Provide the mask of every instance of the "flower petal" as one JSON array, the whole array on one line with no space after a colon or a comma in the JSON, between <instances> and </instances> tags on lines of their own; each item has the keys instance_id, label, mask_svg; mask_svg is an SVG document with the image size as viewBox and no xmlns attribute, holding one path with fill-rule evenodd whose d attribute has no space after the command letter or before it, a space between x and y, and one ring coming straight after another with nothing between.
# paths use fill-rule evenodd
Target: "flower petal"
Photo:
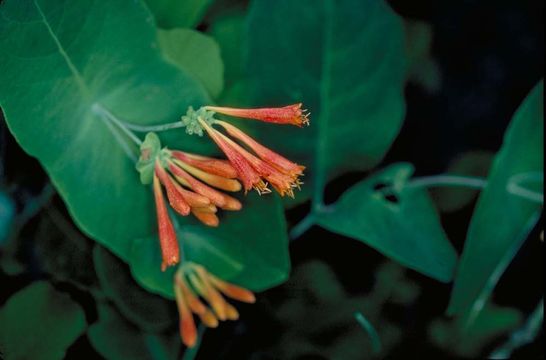
<instances>
[{"instance_id":1,"label":"flower petal","mask_svg":"<svg viewBox=\"0 0 546 360\"><path fill-rule=\"evenodd\" d=\"M176 265L179 261L180 251L175 231L169 216L164 200L159 179L155 174L153 180L154 195L156 206L159 238L162 255L162 263L161 268L163 272L168 266Z\"/></svg>"},{"instance_id":2,"label":"flower petal","mask_svg":"<svg viewBox=\"0 0 546 360\"><path fill-rule=\"evenodd\" d=\"M263 189L265 193L266 186L261 178L244 157L235 150L225 139L219 132L214 129L204 121L200 119L200 123L212 139L220 148L225 154L233 166L237 171L238 177L242 182L246 192L247 191L253 188Z\"/></svg>"},{"instance_id":3,"label":"flower petal","mask_svg":"<svg viewBox=\"0 0 546 360\"><path fill-rule=\"evenodd\" d=\"M183 196L174 185L172 178L167 173L159 163L157 160L155 166L155 171L160 181L165 187L167 191L167 197L172 208L176 211L183 216L187 216L190 212L190 206L185 200Z\"/></svg>"},{"instance_id":4,"label":"flower petal","mask_svg":"<svg viewBox=\"0 0 546 360\"><path fill-rule=\"evenodd\" d=\"M228 178L237 178L237 172L229 162L225 160L216 159L199 155L193 154L188 153L180 151L172 151L172 155L176 158L203 171L223 177Z\"/></svg>"},{"instance_id":5,"label":"flower petal","mask_svg":"<svg viewBox=\"0 0 546 360\"><path fill-rule=\"evenodd\" d=\"M209 273L209 279L212 284L224 294L229 297L236 300L248 303L254 303L256 300L255 295L251 291L233 284L227 282L222 280L215 276Z\"/></svg>"},{"instance_id":6,"label":"flower petal","mask_svg":"<svg viewBox=\"0 0 546 360\"><path fill-rule=\"evenodd\" d=\"M192 175L210 185L222 190L234 192L241 190L241 184L236 180L227 178L206 172L181 161L175 158L174 163L185 170Z\"/></svg>"},{"instance_id":7,"label":"flower petal","mask_svg":"<svg viewBox=\"0 0 546 360\"><path fill-rule=\"evenodd\" d=\"M223 114L243 118L254 119L277 124L286 124L295 125L300 127L303 125L309 125L309 122L307 110L301 110L302 103L298 103L282 107L274 108L263 108L245 109L225 107L206 106L205 109L210 111L214 111Z\"/></svg>"},{"instance_id":8,"label":"flower petal","mask_svg":"<svg viewBox=\"0 0 546 360\"><path fill-rule=\"evenodd\" d=\"M180 333L182 341L187 347L192 347L196 345L197 339L197 332L194 320L181 288L180 289L175 282L174 290L179 313L179 325Z\"/></svg>"},{"instance_id":9,"label":"flower petal","mask_svg":"<svg viewBox=\"0 0 546 360\"><path fill-rule=\"evenodd\" d=\"M169 170L178 178L183 179L185 183L189 185L193 191L210 199L213 204L223 209L230 210L238 210L242 207L236 205L237 200L212 188L205 184L194 178L184 170L171 161L169 161Z\"/></svg>"},{"instance_id":10,"label":"flower petal","mask_svg":"<svg viewBox=\"0 0 546 360\"><path fill-rule=\"evenodd\" d=\"M260 158L281 171L291 176L301 176L305 167L297 164L287 159L262 145L236 127L224 121L216 121L216 123L222 126L228 133L228 134L244 143L254 151Z\"/></svg>"}]
</instances>

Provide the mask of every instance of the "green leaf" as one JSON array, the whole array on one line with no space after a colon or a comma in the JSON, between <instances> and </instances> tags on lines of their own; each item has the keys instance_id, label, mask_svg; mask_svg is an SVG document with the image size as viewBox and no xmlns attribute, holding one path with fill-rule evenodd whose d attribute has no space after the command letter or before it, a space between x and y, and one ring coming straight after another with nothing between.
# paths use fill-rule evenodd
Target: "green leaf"
<instances>
[{"instance_id":1,"label":"green leaf","mask_svg":"<svg viewBox=\"0 0 546 360\"><path fill-rule=\"evenodd\" d=\"M202 83L212 97L215 98L220 94L223 88L223 75L224 67L220 53L220 48L214 39L209 36L194 30L188 29L174 29L172 30L158 30L158 40L160 48L165 58L183 70L191 74L194 78Z\"/></svg>"},{"instance_id":2,"label":"green leaf","mask_svg":"<svg viewBox=\"0 0 546 360\"><path fill-rule=\"evenodd\" d=\"M217 228L208 228L201 225L187 226L177 229L178 238L182 245L183 261L191 261L202 264L211 272L224 279L256 291L260 291L281 283L287 278L290 268L288 244L282 206L279 199L274 195L261 197L253 193L247 196L243 209L238 212L227 212ZM168 298L174 299L173 286L173 268L164 272L160 271L161 257L158 238L154 236L136 240L133 245L130 263L134 276L145 288Z\"/></svg>"},{"instance_id":3,"label":"green leaf","mask_svg":"<svg viewBox=\"0 0 546 360\"><path fill-rule=\"evenodd\" d=\"M209 33L217 42L219 46L224 66L224 79L226 87L234 84L238 79L242 77L244 73L243 58L244 33L246 17L246 13L241 9L238 11L235 10L215 19L211 26Z\"/></svg>"},{"instance_id":4,"label":"green leaf","mask_svg":"<svg viewBox=\"0 0 546 360\"><path fill-rule=\"evenodd\" d=\"M84 311L68 295L58 292L48 282L40 281L28 286L11 297L0 311L0 348L7 359L63 359L67 349L84 331L86 325Z\"/></svg>"},{"instance_id":5,"label":"green leaf","mask_svg":"<svg viewBox=\"0 0 546 360\"><path fill-rule=\"evenodd\" d=\"M98 278L102 289L107 297L113 301L124 316L139 327L147 331L161 331L172 325L177 316L170 302L162 298L144 291L133 279L128 266L102 246L96 245L93 251L93 257Z\"/></svg>"},{"instance_id":6,"label":"green leaf","mask_svg":"<svg viewBox=\"0 0 546 360\"><path fill-rule=\"evenodd\" d=\"M495 158L488 179L488 186L481 194L472 218L457 273L448 311L452 314L457 314L464 323L471 324L482 308L500 277L538 220L543 205L509 193L509 183L515 175L531 172L543 174L543 82L541 81L531 92L517 110L505 134L503 145Z\"/></svg>"},{"instance_id":7,"label":"green leaf","mask_svg":"<svg viewBox=\"0 0 546 360\"><path fill-rule=\"evenodd\" d=\"M97 351L101 355L108 360L176 360L181 346L181 342L178 333L171 334L153 333L142 332L124 319L116 310L113 306L105 303L99 303L98 309L99 317L99 321L89 327L87 334L91 344Z\"/></svg>"},{"instance_id":8,"label":"green leaf","mask_svg":"<svg viewBox=\"0 0 546 360\"><path fill-rule=\"evenodd\" d=\"M432 322L428 330L429 336L434 344L459 356L466 358L474 358L478 357L483 348L489 344L497 337L517 327L522 321L522 315L519 310L512 308L499 307L491 303L485 306L483 310L477 317L475 322L469 327L462 332L456 321L449 322L444 320L436 320Z\"/></svg>"},{"instance_id":9,"label":"green leaf","mask_svg":"<svg viewBox=\"0 0 546 360\"><path fill-rule=\"evenodd\" d=\"M32 258L28 260L35 266L38 265L40 269L49 274L57 281L69 282L82 289L88 291L92 291L96 289L98 284L93 264L92 253L92 249L95 242L82 236L70 221L63 216L59 210L52 206L48 206L43 213L44 215L40 222L34 238L34 243L25 245L33 247Z\"/></svg>"},{"instance_id":10,"label":"green leaf","mask_svg":"<svg viewBox=\"0 0 546 360\"><path fill-rule=\"evenodd\" d=\"M490 168L494 154L488 151L470 151L460 155L454 159L448 167L446 173L450 175L456 175L482 177L486 177ZM440 211L445 212L453 212L459 210L470 203L475 199L479 192L478 190L464 187L446 186L431 189L431 193L434 200Z\"/></svg>"},{"instance_id":11,"label":"green leaf","mask_svg":"<svg viewBox=\"0 0 546 360\"><path fill-rule=\"evenodd\" d=\"M204 89L189 76L164 62L157 48L155 27L148 21L150 14L141 3L127 0L60 2L52 0L20 1L7 0L0 9L0 45L2 49L0 81L5 85L0 88L0 100L9 128L23 148L42 163L59 192L67 204L69 211L82 230L121 257L127 260L132 240L155 232L152 197L149 189L141 185L134 167L137 149L106 114L111 113L121 119L140 124L154 124L176 120L190 105L199 106L208 100ZM185 137L186 147L203 141L196 137Z\"/></svg>"},{"instance_id":12,"label":"green leaf","mask_svg":"<svg viewBox=\"0 0 546 360\"><path fill-rule=\"evenodd\" d=\"M302 101L311 114L311 125L304 129L266 124L256 124L266 145L307 167L304 191L297 194L296 201L303 201L312 190L315 209L321 206L324 187L328 180L346 171L370 169L380 161L398 133L402 122L405 110L403 91L405 72L405 54L402 21L383 0L307 0L303 1L281 0L273 2L266 0L254 0L251 6L247 26L248 43L246 67L251 78L255 80L245 96L253 99L253 104L261 106L278 106Z\"/></svg>"},{"instance_id":13,"label":"green leaf","mask_svg":"<svg viewBox=\"0 0 546 360\"><path fill-rule=\"evenodd\" d=\"M406 187L404 185L414 171L411 165L403 163L391 166L379 173L359 183L346 191L335 205L319 214L317 223L331 231L360 240L401 264L443 282L447 282L452 279L457 257L456 253L441 227L440 221L426 190ZM386 197L381 191L374 189L385 186L393 190L393 194Z\"/></svg>"},{"instance_id":14,"label":"green leaf","mask_svg":"<svg viewBox=\"0 0 546 360\"><path fill-rule=\"evenodd\" d=\"M192 28L199 24L208 9L215 0L145 0L146 3L152 13L153 13L159 28L169 29L177 27L182 28Z\"/></svg>"}]
</instances>

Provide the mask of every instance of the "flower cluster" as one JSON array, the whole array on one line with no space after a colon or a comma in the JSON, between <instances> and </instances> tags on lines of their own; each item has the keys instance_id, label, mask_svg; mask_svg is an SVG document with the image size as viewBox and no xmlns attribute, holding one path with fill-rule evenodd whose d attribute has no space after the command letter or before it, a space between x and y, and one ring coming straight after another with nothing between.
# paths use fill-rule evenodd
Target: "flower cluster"
<instances>
[{"instance_id":1,"label":"flower cluster","mask_svg":"<svg viewBox=\"0 0 546 360\"><path fill-rule=\"evenodd\" d=\"M161 147L159 139L154 133L149 133L141 147L141 156L137 165L141 175L141 182L146 183L152 182L156 207L159 237L162 254L162 270L179 262L180 252L175 230L166 205L162 188L165 188L168 201L172 209L180 215L185 216L192 214L205 225L216 227L220 223L217 214L218 208L225 210L240 210L242 206L239 200L216 189L235 192L241 189L241 184L236 180L237 174L234 168L226 161L192 154L180 151L172 151Z\"/></svg>"},{"instance_id":2,"label":"flower cluster","mask_svg":"<svg viewBox=\"0 0 546 360\"><path fill-rule=\"evenodd\" d=\"M289 160L264 146L233 125L215 118L213 114L218 113L279 124L287 124L301 126L309 123L307 111L301 109L301 103L279 108L241 109L206 106L195 111L191 107L182 119L182 123L188 133L202 135L205 131L224 153L228 160L216 159L190 153L162 148L158 135L149 132L141 146L141 154L136 167L139 172L142 184L153 184L157 215L159 239L162 253L162 270L177 264L180 260L180 250L175 230L163 194L164 187L170 207L183 217L192 214L204 224L215 227L219 225L218 208L225 210L240 210L242 206L238 199L223 193L254 189L263 194L271 192L269 184L282 196L294 197L294 190L302 185L300 178L303 174L304 167ZM226 131L227 135L214 128L216 124Z\"/></svg>"},{"instance_id":3,"label":"flower cluster","mask_svg":"<svg viewBox=\"0 0 546 360\"><path fill-rule=\"evenodd\" d=\"M222 294L232 299L248 303L255 303L255 296L251 291L227 282L220 279L209 272L203 266L190 262L181 265L175 275L174 289L177 305L179 310L180 324L180 332L183 343L189 347L193 347L196 343L197 337L197 333L193 315L198 316L203 324L208 327L213 328L218 327L219 321L232 320L237 320L239 316L237 309L225 300Z\"/></svg>"},{"instance_id":4,"label":"flower cluster","mask_svg":"<svg viewBox=\"0 0 546 360\"><path fill-rule=\"evenodd\" d=\"M269 184L282 196L294 197L294 188L298 188L303 184L299 179L303 174L304 167L291 161L262 145L245 133L233 125L216 119L209 112L213 112L245 118L250 118L278 124L288 124L300 126L308 123L308 113L301 109L301 103L280 108L244 109L240 109L208 106L203 108L207 112L189 112L183 119L189 131L193 131L196 123L202 127L223 152L237 172L238 178L243 184L245 192L253 188L261 194L270 193ZM218 125L224 129L231 138L216 130L212 125ZM239 145L241 144L249 148L252 152ZM233 140L238 140L240 144Z\"/></svg>"},{"instance_id":5,"label":"flower cluster","mask_svg":"<svg viewBox=\"0 0 546 360\"><path fill-rule=\"evenodd\" d=\"M270 193L269 184L282 196L294 197L294 189L300 189L304 167L289 160L264 146L232 124L215 118L216 113L274 123L301 126L309 124L308 113L301 109L301 103L279 108L245 109L206 106L196 110L190 107L181 121L188 134L208 134L226 156L227 161L170 149L163 148L156 133L148 133L140 148L140 157L136 166L143 184L152 184L156 207L163 270L180 262L180 250L175 228L165 201L163 189L165 189L168 202L173 211L183 216L193 215L204 224L215 227L219 225L218 209L236 211L242 208L240 201L224 192L255 189L260 194ZM190 262L185 262L178 269L174 278L174 290L180 317L180 332L183 343L190 348L196 344L197 334L193 314L199 317L202 323L209 327L217 327L220 321L235 320L239 317L238 310L225 300L224 296L247 303L254 303L255 297L251 291L222 280L209 272L203 266ZM225 133L218 130L213 126L221 127Z\"/></svg>"}]
</instances>

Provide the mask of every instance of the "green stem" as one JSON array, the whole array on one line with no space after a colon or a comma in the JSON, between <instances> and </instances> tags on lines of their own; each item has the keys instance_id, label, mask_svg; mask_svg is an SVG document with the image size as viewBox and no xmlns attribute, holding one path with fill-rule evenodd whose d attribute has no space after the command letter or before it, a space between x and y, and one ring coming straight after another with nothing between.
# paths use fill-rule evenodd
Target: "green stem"
<instances>
[{"instance_id":1,"label":"green stem","mask_svg":"<svg viewBox=\"0 0 546 360\"><path fill-rule=\"evenodd\" d=\"M487 185L487 180L483 178L463 176L453 175L436 175L434 176L430 176L414 178L405 185L403 186L406 188L414 188L448 186L456 186L472 188L477 189L484 189Z\"/></svg>"},{"instance_id":2,"label":"green stem","mask_svg":"<svg viewBox=\"0 0 546 360\"><path fill-rule=\"evenodd\" d=\"M186 126L180 121L175 122L157 125L147 126L139 125L125 122L121 121L122 124L128 129L138 132L159 132L174 129L180 128Z\"/></svg>"},{"instance_id":3,"label":"green stem","mask_svg":"<svg viewBox=\"0 0 546 360\"><path fill-rule=\"evenodd\" d=\"M544 313L544 300L543 297L524 325L513 332L508 340L503 344L492 352L489 357L491 359L506 359L510 358L514 350L532 342L538 334L542 326Z\"/></svg>"},{"instance_id":4,"label":"green stem","mask_svg":"<svg viewBox=\"0 0 546 360\"><path fill-rule=\"evenodd\" d=\"M382 346L380 338L377 332L373 326L366 318L361 312L357 312L353 315L357 321L361 326L365 330L369 336L371 341L373 355L378 355L381 351Z\"/></svg>"},{"instance_id":5,"label":"green stem","mask_svg":"<svg viewBox=\"0 0 546 360\"><path fill-rule=\"evenodd\" d=\"M508 192L514 195L522 197L534 202L541 203L541 205L544 201L543 193L527 189L520 184L532 182L538 182L543 183L544 177L542 173L534 172L527 172L514 175L509 180L506 188Z\"/></svg>"},{"instance_id":6,"label":"green stem","mask_svg":"<svg viewBox=\"0 0 546 360\"><path fill-rule=\"evenodd\" d=\"M142 141L130 130L126 127L125 123L120 120L108 110L101 105L97 103L92 105L92 110L96 113L109 120L114 124L122 131L138 146L142 145Z\"/></svg>"},{"instance_id":7,"label":"green stem","mask_svg":"<svg viewBox=\"0 0 546 360\"><path fill-rule=\"evenodd\" d=\"M331 114L330 104L331 80L332 54L331 48L333 43L333 21L331 16L326 16L323 27L324 44L322 50L322 63L320 77L321 82L320 95L319 93L321 106L317 130L315 166L317 173L314 182L312 205L312 211L318 211L324 204L324 189L327 181L325 172L327 151L328 121ZM334 4L331 0L323 1L325 14L329 14L333 12Z\"/></svg>"},{"instance_id":8,"label":"green stem","mask_svg":"<svg viewBox=\"0 0 546 360\"><path fill-rule=\"evenodd\" d=\"M298 238L310 228L315 224L315 215L312 211L311 213L307 214L307 216L299 222L290 230L289 237L292 241Z\"/></svg>"}]
</instances>

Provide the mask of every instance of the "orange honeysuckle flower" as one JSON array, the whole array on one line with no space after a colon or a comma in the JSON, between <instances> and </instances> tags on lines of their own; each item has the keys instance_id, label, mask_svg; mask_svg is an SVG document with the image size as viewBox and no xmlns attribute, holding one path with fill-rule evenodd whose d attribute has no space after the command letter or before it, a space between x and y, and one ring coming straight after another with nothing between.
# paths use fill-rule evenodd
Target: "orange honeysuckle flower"
<instances>
[{"instance_id":1,"label":"orange honeysuckle flower","mask_svg":"<svg viewBox=\"0 0 546 360\"><path fill-rule=\"evenodd\" d=\"M204 109L227 115L243 118L254 119L277 124L289 124L298 126L309 125L309 120L308 118L309 114L306 109L301 109L302 103L298 103L296 104L290 105L278 108L265 108L245 109L225 107L205 106Z\"/></svg>"},{"instance_id":2,"label":"orange honeysuckle flower","mask_svg":"<svg viewBox=\"0 0 546 360\"><path fill-rule=\"evenodd\" d=\"M238 200L219 191L218 191L198 180L183 169L184 165L180 162L175 160L176 161L168 161L168 167L172 174L184 185L192 189L196 193L206 197L210 199L211 203L225 210L241 210L242 205ZM230 183L237 182L236 180L223 178L213 175L215 180L211 182L224 182L225 187L228 187ZM203 177L203 181L210 183L210 178Z\"/></svg>"},{"instance_id":3,"label":"orange honeysuckle flower","mask_svg":"<svg viewBox=\"0 0 546 360\"><path fill-rule=\"evenodd\" d=\"M173 157L187 164L206 172L220 176L226 178L233 179L237 177L237 172L231 165L228 161L211 158L203 156L180 151L172 151Z\"/></svg>"},{"instance_id":4,"label":"orange honeysuckle flower","mask_svg":"<svg viewBox=\"0 0 546 360\"><path fill-rule=\"evenodd\" d=\"M303 176L303 171L305 167L297 164L287 159L262 145L236 127L224 121L216 121L216 123L223 127L229 135L242 142L254 151L262 160L281 171L285 174L295 178L297 180L298 176Z\"/></svg>"},{"instance_id":5,"label":"orange honeysuckle flower","mask_svg":"<svg viewBox=\"0 0 546 360\"><path fill-rule=\"evenodd\" d=\"M270 192L264 180L268 181L281 196L287 195L294 198L293 188L299 188L302 183L299 180L299 176L302 176L304 167L291 162L285 158L261 145L233 125L217 120L213 123L220 125L226 129L230 135L249 146L256 154L256 156L247 151L232 140L215 129L204 120L199 119L200 124L226 155L238 173L239 177L243 184L246 192L253 187L261 194Z\"/></svg>"},{"instance_id":6,"label":"orange honeysuckle flower","mask_svg":"<svg viewBox=\"0 0 546 360\"><path fill-rule=\"evenodd\" d=\"M192 313L197 315L205 326L214 328L218 326L219 320L223 321L228 320L237 320L239 316L237 309L225 300L224 295L232 299L248 303L254 303L256 299L253 293L248 290L220 279L209 272L203 266L193 263L187 263L180 267L175 276L174 285L175 295L179 310L180 324L180 332L183 343L189 347L193 347L197 340L197 333ZM201 299L205 300L208 306L201 301Z\"/></svg>"},{"instance_id":7,"label":"orange honeysuckle flower","mask_svg":"<svg viewBox=\"0 0 546 360\"><path fill-rule=\"evenodd\" d=\"M162 256L162 261L161 268L163 272L168 266L172 266L178 263L179 261L180 252L176 235L173 225L169 216L167 208L165 204L161 188L160 182L157 176L153 176L153 181L154 195L156 206L158 226L159 237Z\"/></svg>"}]
</instances>

